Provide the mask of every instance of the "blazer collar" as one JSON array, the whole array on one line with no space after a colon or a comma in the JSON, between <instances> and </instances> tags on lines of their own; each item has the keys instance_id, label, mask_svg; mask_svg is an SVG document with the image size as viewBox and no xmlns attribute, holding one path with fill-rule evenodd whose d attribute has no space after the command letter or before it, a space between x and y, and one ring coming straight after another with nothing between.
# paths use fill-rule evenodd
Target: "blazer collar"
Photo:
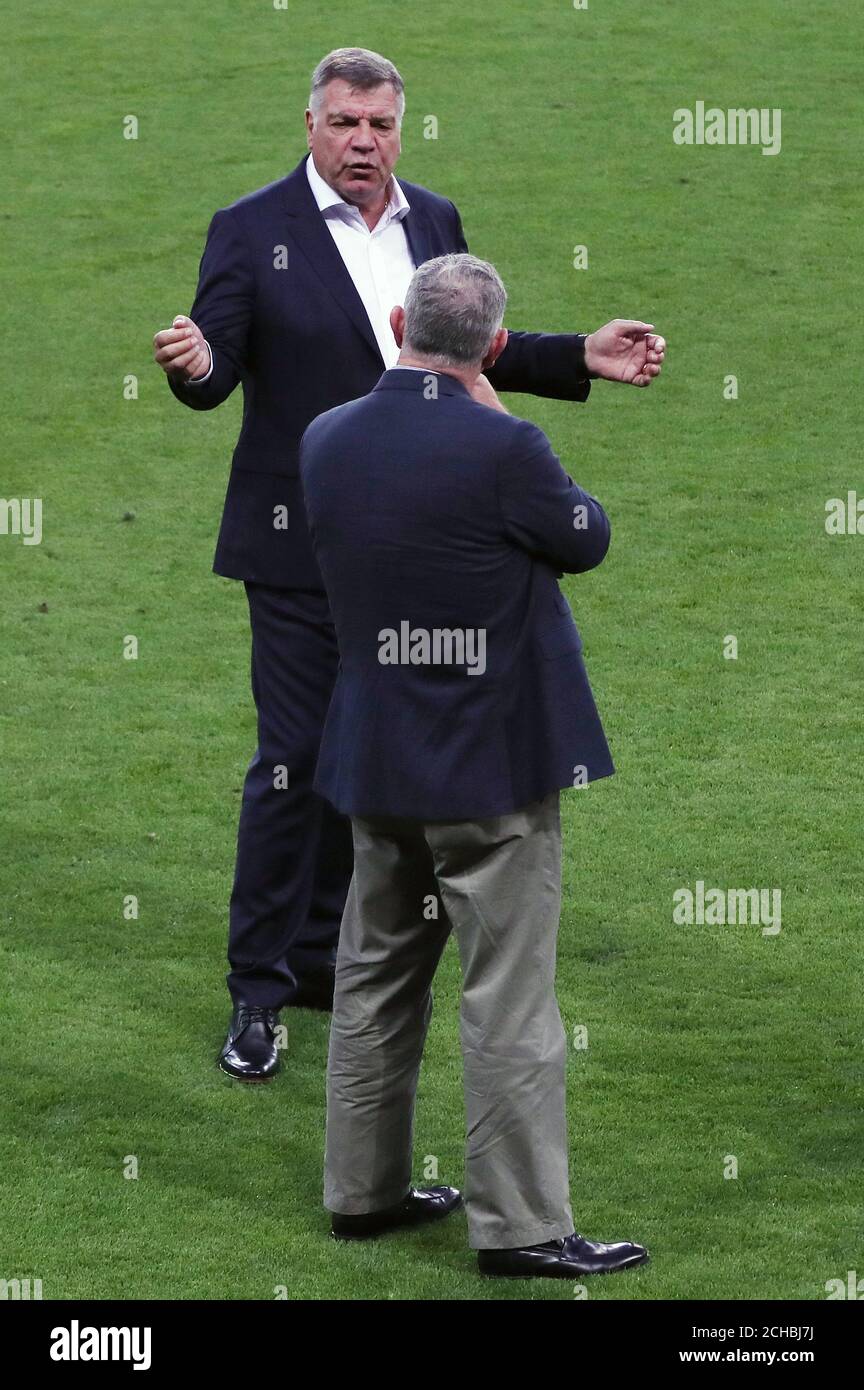
<instances>
[{"instance_id":1,"label":"blazer collar","mask_svg":"<svg viewBox=\"0 0 864 1390\"><path fill-rule=\"evenodd\" d=\"M312 193L306 173L307 152L283 182L283 197L291 234L324 284L368 344L383 368L383 360L365 308ZM430 259L431 249L427 219L418 207L416 198L402 221L415 267Z\"/></svg>"},{"instance_id":2,"label":"blazer collar","mask_svg":"<svg viewBox=\"0 0 864 1390\"><path fill-rule=\"evenodd\" d=\"M424 371L396 366L384 372L373 390L395 390L420 392L425 390L430 377L435 376L437 380L438 395L455 396L463 395L470 398L470 393L461 381L448 373L431 369Z\"/></svg>"}]
</instances>

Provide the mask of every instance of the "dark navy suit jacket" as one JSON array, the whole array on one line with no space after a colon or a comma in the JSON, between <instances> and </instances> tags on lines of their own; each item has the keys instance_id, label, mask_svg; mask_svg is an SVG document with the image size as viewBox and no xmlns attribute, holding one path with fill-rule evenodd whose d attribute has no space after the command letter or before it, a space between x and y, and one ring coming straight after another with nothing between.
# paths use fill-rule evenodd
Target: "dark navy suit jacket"
<instances>
[{"instance_id":1,"label":"dark navy suit jacket","mask_svg":"<svg viewBox=\"0 0 864 1390\"><path fill-rule=\"evenodd\" d=\"M176 396L192 408L207 410L218 406L242 381L244 397L243 423L235 450L214 567L218 574L286 588L322 588L304 518L298 472L298 445L306 425L321 412L370 392L385 368L365 309L309 187L304 157L290 175L239 200L213 217L201 263L198 290L190 314L210 343L214 357L213 375L203 384L170 385ZM513 334L489 378L496 388L572 400L586 400L590 387L584 364L584 334ZM467 251L458 211L450 200L400 179L411 206L403 222L415 265L444 253Z\"/></svg>"},{"instance_id":2,"label":"dark navy suit jacket","mask_svg":"<svg viewBox=\"0 0 864 1390\"><path fill-rule=\"evenodd\" d=\"M315 788L340 811L357 816L393 816L435 820L469 819L508 814L561 788L608 775L614 770L581 655L582 641L557 581L559 572L579 573L600 564L608 549L610 528L602 506L569 479L543 432L534 424L478 404L455 377L397 368L385 372L371 394L322 414L306 430L300 449L301 472L311 532L336 629L341 663L321 745ZM464 653L453 636L462 631Z\"/></svg>"}]
</instances>

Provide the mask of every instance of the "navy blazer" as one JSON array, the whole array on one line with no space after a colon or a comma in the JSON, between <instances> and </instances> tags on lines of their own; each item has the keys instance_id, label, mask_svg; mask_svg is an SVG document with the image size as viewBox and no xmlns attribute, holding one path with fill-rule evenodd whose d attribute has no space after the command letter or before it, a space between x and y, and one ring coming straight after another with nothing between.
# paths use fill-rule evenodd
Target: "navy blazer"
<instances>
[{"instance_id":1,"label":"navy blazer","mask_svg":"<svg viewBox=\"0 0 864 1390\"><path fill-rule=\"evenodd\" d=\"M459 381L447 374L395 368L385 372L371 394L319 416L306 431L300 447L301 473L312 538L333 613L341 664L323 735L315 788L344 814L443 820L482 818L512 812L557 790L609 775L614 769L581 656L582 641L557 581L558 572L579 573L600 564L607 551L611 528L602 507L567 476L543 431L532 423L477 404Z\"/></svg>"},{"instance_id":2,"label":"navy blazer","mask_svg":"<svg viewBox=\"0 0 864 1390\"><path fill-rule=\"evenodd\" d=\"M217 212L211 222L190 317L199 325L214 353L212 377L202 384L168 382L182 403L204 411L219 406L242 381L244 398L242 425L234 456L214 565L218 574L288 588L322 588L303 513L298 471L298 443L308 423L324 410L369 393L385 369L368 316L309 186L303 157L291 174ZM497 389L574 400L586 400L590 387L584 363L584 335L513 334L489 378ZM467 251L458 211L450 200L400 179L411 206L403 222L415 265L444 253Z\"/></svg>"}]
</instances>

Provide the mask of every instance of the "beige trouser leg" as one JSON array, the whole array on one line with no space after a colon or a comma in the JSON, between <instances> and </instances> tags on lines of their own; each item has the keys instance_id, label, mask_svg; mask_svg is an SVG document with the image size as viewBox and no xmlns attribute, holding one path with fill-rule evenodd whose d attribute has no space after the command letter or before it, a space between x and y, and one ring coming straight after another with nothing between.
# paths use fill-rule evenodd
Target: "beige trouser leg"
<instances>
[{"instance_id":1,"label":"beige trouser leg","mask_svg":"<svg viewBox=\"0 0 864 1390\"><path fill-rule=\"evenodd\" d=\"M432 1007L431 982L450 931L443 912L437 921L423 917L424 896L437 896L430 855L420 822L353 820L354 871L341 924L329 1049L327 1088L327 1124L324 1203L328 1210L349 1215L375 1211L400 1202L411 1184L414 1104L421 1058Z\"/></svg>"},{"instance_id":2,"label":"beige trouser leg","mask_svg":"<svg viewBox=\"0 0 864 1390\"><path fill-rule=\"evenodd\" d=\"M566 1039L554 991L557 934L560 914L561 842L558 793L541 802L498 820L426 827L443 904L458 941L463 974L461 1024L466 1112L466 1205L471 1248L511 1248L569 1235L574 1228L569 1196L565 1102Z\"/></svg>"},{"instance_id":3,"label":"beige trouser leg","mask_svg":"<svg viewBox=\"0 0 864 1390\"><path fill-rule=\"evenodd\" d=\"M560 824L557 794L514 814L483 821L421 824L403 821L354 822L355 871L341 931L328 1074L328 1118L325 1206L346 1213L372 1211L400 1200L410 1185L413 1112L418 1070L431 1006L430 984L451 925L457 937L463 972L461 1023L467 1123L466 1204L472 1248L508 1248L571 1234L573 1227L568 1191L565 1097L566 1043L554 992L555 951L560 903ZM423 900L437 888L445 910L438 922L423 920Z\"/></svg>"}]
</instances>

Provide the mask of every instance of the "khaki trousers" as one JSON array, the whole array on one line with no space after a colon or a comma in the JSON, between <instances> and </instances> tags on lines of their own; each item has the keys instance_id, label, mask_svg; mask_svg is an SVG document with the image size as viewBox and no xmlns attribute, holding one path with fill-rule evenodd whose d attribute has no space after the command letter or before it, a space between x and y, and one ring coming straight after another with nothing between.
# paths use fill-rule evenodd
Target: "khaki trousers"
<instances>
[{"instance_id":1,"label":"khaki trousers","mask_svg":"<svg viewBox=\"0 0 864 1390\"><path fill-rule=\"evenodd\" d=\"M450 930L457 938L463 977L460 1022L467 1127L465 1197L471 1248L511 1248L569 1235L575 1229L569 1202L565 1100L566 1041L554 990L560 887L561 841L558 792L514 814L486 820L437 823L389 819L353 819L355 865L341 928L328 1064L325 1205L332 1212L352 1214L381 1210L402 1200L411 1185L414 1106L421 1058L432 1007L431 983ZM431 901L437 905L438 920L425 918Z\"/></svg>"}]
</instances>

